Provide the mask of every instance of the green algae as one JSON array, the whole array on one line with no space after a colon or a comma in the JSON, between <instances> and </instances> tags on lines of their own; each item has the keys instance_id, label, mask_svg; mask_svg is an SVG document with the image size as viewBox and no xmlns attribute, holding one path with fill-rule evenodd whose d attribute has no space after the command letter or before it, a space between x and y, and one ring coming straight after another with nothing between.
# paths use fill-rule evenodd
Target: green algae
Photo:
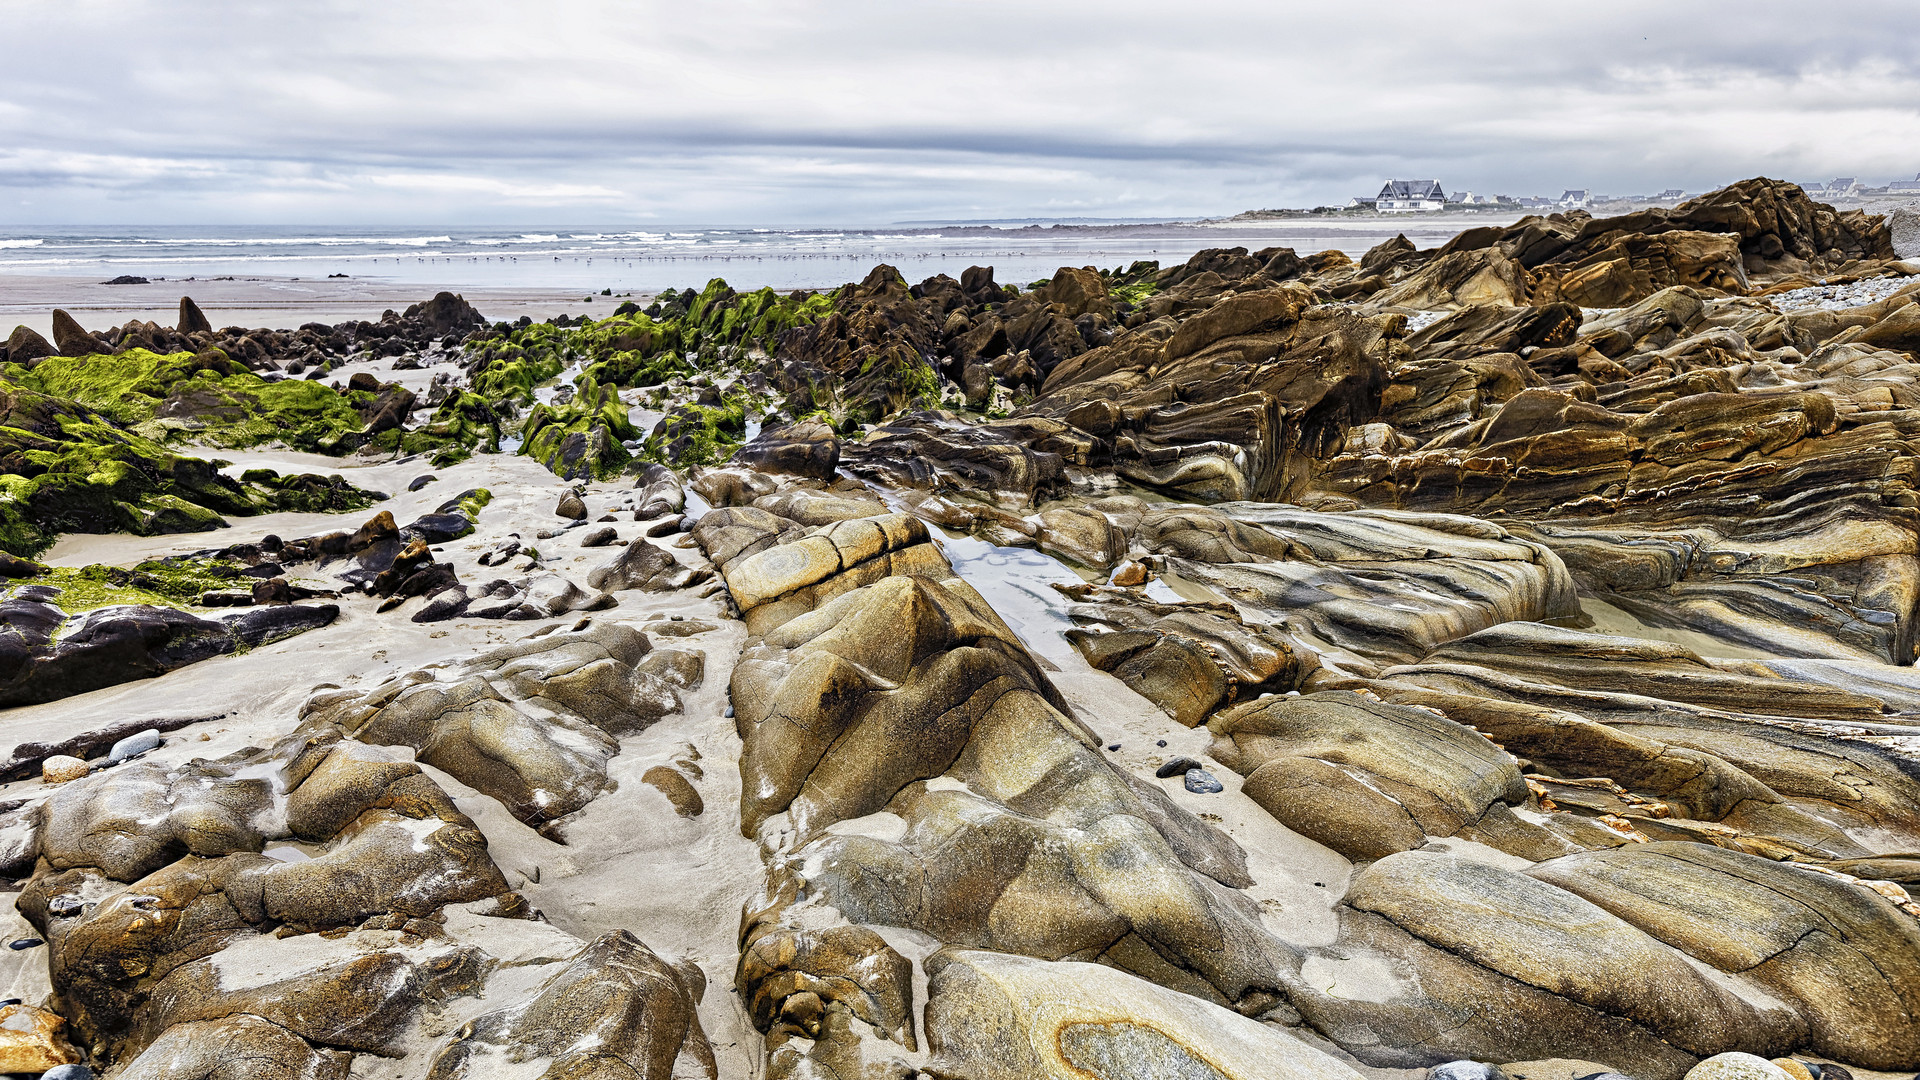
<instances>
[{"instance_id":1,"label":"green algae","mask_svg":"<svg viewBox=\"0 0 1920 1080\"><path fill-rule=\"evenodd\" d=\"M224 559L183 557L142 562L130 569L98 564L79 567L49 567L30 584L51 586L61 590L54 603L70 615L108 606L121 605L186 606L196 608L205 592L239 591L252 586L239 563Z\"/></svg>"},{"instance_id":2,"label":"green algae","mask_svg":"<svg viewBox=\"0 0 1920 1080\"><path fill-rule=\"evenodd\" d=\"M76 400L20 384L16 364L0 369L0 550L28 558L50 546L62 533L128 531L143 535L206 530L223 525L223 515L245 516L280 510L324 511L358 509L371 504L373 497L336 477L261 475L255 472L238 481L219 472L222 463L176 454L157 441Z\"/></svg>"},{"instance_id":3,"label":"green algae","mask_svg":"<svg viewBox=\"0 0 1920 1080\"><path fill-rule=\"evenodd\" d=\"M193 353L161 354L138 348L121 353L46 358L30 370L8 364L6 377L21 386L75 402L144 437L163 443L180 437L229 450L278 443L297 450L340 455L364 445L362 410L378 397L369 391L340 392L313 380L265 379L216 349Z\"/></svg>"},{"instance_id":4,"label":"green algae","mask_svg":"<svg viewBox=\"0 0 1920 1080\"><path fill-rule=\"evenodd\" d=\"M590 374L583 374L577 381L577 392L569 403L560 406L536 405L522 426L520 453L536 458L562 479L608 479L617 475L633 458L623 444L640 436L629 420L627 406L620 400L616 388L599 384Z\"/></svg>"}]
</instances>

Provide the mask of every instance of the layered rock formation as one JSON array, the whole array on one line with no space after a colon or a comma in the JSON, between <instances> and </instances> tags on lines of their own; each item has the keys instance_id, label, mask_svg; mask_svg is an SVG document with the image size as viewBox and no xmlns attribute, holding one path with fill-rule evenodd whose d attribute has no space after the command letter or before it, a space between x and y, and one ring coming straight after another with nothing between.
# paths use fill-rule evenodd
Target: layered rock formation
<instances>
[{"instance_id":1,"label":"layered rock formation","mask_svg":"<svg viewBox=\"0 0 1920 1080\"><path fill-rule=\"evenodd\" d=\"M1178 266L1066 270L1022 293L978 269L909 286L887 266L832 294L737 294L720 282L602 322L482 333L466 392L530 393L557 359L589 357L569 400L540 401L541 459L578 483L515 499L563 523L534 538L491 523L475 490L418 519L199 553L243 575L302 565L330 575L341 606L405 604L462 648L311 692L263 744L192 759L175 742L0 808L0 849L45 952L44 1030L125 1076L720 1076L730 1068L776 1077L1354 1077L1374 1071L1572 1059L1639 1080L1678 1080L1779 1058L1783 1076L1920 1068L1920 767L1915 767L1920 541L1913 438L1920 285L1847 309L1795 307L1802 275L1903 277L1882 222L1813 205L1789 186L1754 180L1670 210L1602 220L1571 214L1467 233L1433 252L1394 240L1362 256L1209 250ZM723 901L608 926L641 893L699 890L664 870L671 845ZM608 890L565 883L606 871L590 848L657 844ZM660 411L661 437L625 440L610 417L638 399ZM462 583L453 561L474 557L515 577ZM720 950L690 959L712 923Z\"/></svg>"}]
</instances>

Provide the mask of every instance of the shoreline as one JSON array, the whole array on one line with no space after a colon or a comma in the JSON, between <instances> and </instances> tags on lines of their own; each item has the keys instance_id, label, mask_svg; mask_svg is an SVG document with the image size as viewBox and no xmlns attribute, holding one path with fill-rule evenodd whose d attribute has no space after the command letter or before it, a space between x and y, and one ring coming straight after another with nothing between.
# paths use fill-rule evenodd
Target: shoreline
<instances>
[{"instance_id":1,"label":"shoreline","mask_svg":"<svg viewBox=\"0 0 1920 1080\"><path fill-rule=\"evenodd\" d=\"M258 276L155 280L146 285L108 285L91 276L0 274L0 323L8 332L15 324L29 326L51 341L53 309L64 309L89 330L99 332L137 318L170 327L176 322L180 296L190 296L216 327L292 329L306 322L337 323L352 320L378 321L386 309L400 311L443 290L461 295L491 321L512 321L525 314L538 321L557 315L610 313L620 300L596 295L588 302L586 292L547 287L462 286L390 281L372 278L322 279Z\"/></svg>"}]
</instances>

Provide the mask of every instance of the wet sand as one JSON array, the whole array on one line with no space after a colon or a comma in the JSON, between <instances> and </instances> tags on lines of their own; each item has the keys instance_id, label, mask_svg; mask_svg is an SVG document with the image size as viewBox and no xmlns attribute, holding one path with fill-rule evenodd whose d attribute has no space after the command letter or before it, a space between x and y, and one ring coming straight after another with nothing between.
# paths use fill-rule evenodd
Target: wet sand
<instances>
[{"instance_id":1,"label":"wet sand","mask_svg":"<svg viewBox=\"0 0 1920 1080\"><path fill-rule=\"evenodd\" d=\"M50 338L53 309L62 308L95 332L139 318L170 327L176 323L180 296L191 296L216 327L235 326L291 329L307 322L335 323L350 320L378 320L386 309L401 311L443 289L461 294L490 320L514 320L525 314L539 321L559 314L605 316L621 301L613 298L554 288L463 287L387 281L375 278L309 279L258 276L157 280L145 285L104 285L98 279L66 275L0 275L0 334L21 323Z\"/></svg>"}]
</instances>

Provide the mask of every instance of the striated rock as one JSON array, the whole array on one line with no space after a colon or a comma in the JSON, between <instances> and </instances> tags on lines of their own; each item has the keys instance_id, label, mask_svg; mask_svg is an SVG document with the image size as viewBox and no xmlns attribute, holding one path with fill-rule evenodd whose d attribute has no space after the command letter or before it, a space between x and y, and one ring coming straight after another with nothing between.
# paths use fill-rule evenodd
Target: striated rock
<instances>
[{"instance_id":1,"label":"striated rock","mask_svg":"<svg viewBox=\"0 0 1920 1080\"><path fill-rule=\"evenodd\" d=\"M1570 855L1535 867L1529 874L1581 896L1700 961L1754 981L1805 1017L1809 1030L1806 1046L1814 1052L1872 1068L1900 1068L1920 1054L1920 1025L1914 1018L1915 972L1920 972L1920 924L1872 889L1810 870L1699 844L1657 843Z\"/></svg>"},{"instance_id":2,"label":"striated rock","mask_svg":"<svg viewBox=\"0 0 1920 1080\"><path fill-rule=\"evenodd\" d=\"M30 367L34 362L45 357L57 354L57 350L36 331L23 325L17 325L5 343L7 361Z\"/></svg>"},{"instance_id":3,"label":"striated rock","mask_svg":"<svg viewBox=\"0 0 1920 1080\"><path fill-rule=\"evenodd\" d=\"M1269 698L1235 707L1209 721L1216 759L1246 777L1243 791L1284 825L1355 860L1379 859L1424 845L1429 837L1451 837L1480 822L1496 804L1521 805L1530 799L1526 784L1511 758L1473 730L1424 710L1375 703L1347 692L1331 692L1291 698Z\"/></svg>"},{"instance_id":4,"label":"striated rock","mask_svg":"<svg viewBox=\"0 0 1920 1080\"><path fill-rule=\"evenodd\" d=\"M1355 1080L1360 1073L1280 1028L1256 1022L1209 1003L1167 991L1108 967L1072 962L1051 963L1001 954L958 949L942 951L929 960L928 1038L938 1070L987 1080L1094 1077L1100 1080L1136 1080L1180 1076L1289 1080Z\"/></svg>"}]
</instances>

